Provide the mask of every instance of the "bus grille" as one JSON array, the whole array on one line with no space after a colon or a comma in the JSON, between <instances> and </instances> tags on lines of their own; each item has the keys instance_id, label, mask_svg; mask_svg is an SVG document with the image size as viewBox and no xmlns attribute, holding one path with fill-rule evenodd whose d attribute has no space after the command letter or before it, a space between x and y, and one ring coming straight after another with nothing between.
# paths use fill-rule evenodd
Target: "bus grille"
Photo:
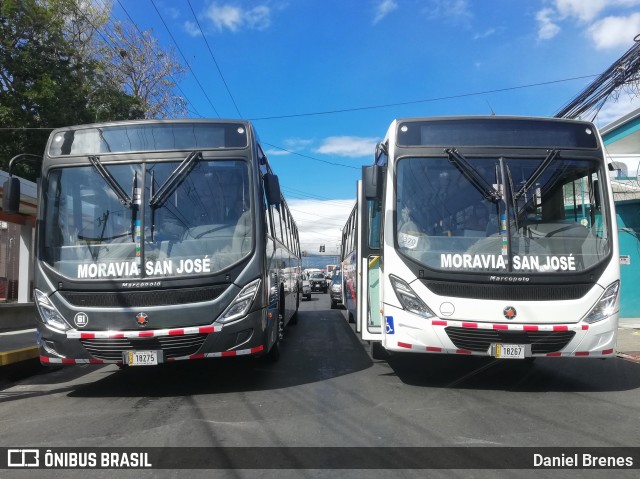
<instances>
[{"instance_id":1,"label":"bus grille","mask_svg":"<svg viewBox=\"0 0 640 479\"><path fill-rule=\"evenodd\" d=\"M226 290L227 286L215 286L217 287L194 288L160 290L138 291L90 292L59 291L63 298L74 306L87 307L145 307L203 302L214 300Z\"/></svg>"},{"instance_id":2,"label":"bus grille","mask_svg":"<svg viewBox=\"0 0 640 479\"><path fill-rule=\"evenodd\" d=\"M559 351L565 347L574 337L576 331L511 331L488 329L475 329L459 327L446 327L445 331L451 340L457 348L470 351L483 352L487 352L492 343L519 344L532 344L532 354L545 354Z\"/></svg>"},{"instance_id":3,"label":"bus grille","mask_svg":"<svg viewBox=\"0 0 640 479\"><path fill-rule=\"evenodd\" d=\"M425 281L425 286L435 294L442 296L475 299L514 301L535 301L568 300L579 299L586 295L594 285L593 284L545 285L528 284L524 285L498 284L484 284Z\"/></svg>"},{"instance_id":4,"label":"bus grille","mask_svg":"<svg viewBox=\"0 0 640 479\"><path fill-rule=\"evenodd\" d=\"M152 338L85 339L80 340L86 350L93 356L98 359L105 360L122 360L122 355L124 351L131 350L162 350L165 359L191 355L196 353L206 339L207 334L191 334L193 335L171 336L163 336Z\"/></svg>"}]
</instances>

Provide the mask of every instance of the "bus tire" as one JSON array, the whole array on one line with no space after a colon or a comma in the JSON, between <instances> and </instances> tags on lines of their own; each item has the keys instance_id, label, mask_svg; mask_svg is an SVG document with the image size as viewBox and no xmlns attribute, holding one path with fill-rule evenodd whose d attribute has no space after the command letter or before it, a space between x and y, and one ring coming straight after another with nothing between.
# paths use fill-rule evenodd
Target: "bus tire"
<instances>
[{"instance_id":1,"label":"bus tire","mask_svg":"<svg viewBox=\"0 0 640 479\"><path fill-rule=\"evenodd\" d=\"M290 325L297 325L298 323L299 306L300 302L300 295L298 291L296 294L296 308L289 322Z\"/></svg>"},{"instance_id":2,"label":"bus tire","mask_svg":"<svg viewBox=\"0 0 640 479\"><path fill-rule=\"evenodd\" d=\"M381 343L376 341L377 342L371 342L370 347L370 351L372 359L379 360L388 360L390 356L388 351L383 347Z\"/></svg>"},{"instance_id":3,"label":"bus tire","mask_svg":"<svg viewBox=\"0 0 640 479\"><path fill-rule=\"evenodd\" d=\"M262 357L263 361L269 363L277 363L280 357L280 352L279 341L276 341L271 348L268 353L263 356Z\"/></svg>"},{"instance_id":4,"label":"bus tire","mask_svg":"<svg viewBox=\"0 0 640 479\"><path fill-rule=\"evenodd\" d=\"M337 307L337 301L333 300L331 300L331 309L336 309Z\"/></svg>"}]
</instances>

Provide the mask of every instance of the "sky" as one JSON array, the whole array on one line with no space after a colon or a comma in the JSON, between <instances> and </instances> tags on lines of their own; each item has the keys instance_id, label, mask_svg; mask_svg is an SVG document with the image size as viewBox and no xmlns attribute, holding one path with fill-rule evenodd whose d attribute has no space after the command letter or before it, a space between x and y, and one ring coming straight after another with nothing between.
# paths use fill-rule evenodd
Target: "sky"
<instances>
[{"instance_id":1,"label":"sky","mask_svg":"<svg viewBox=\"0 0 640 479\"><path fill-rule=\"evenodd\" d=\"M299 229L303 249L315 254L323 244L327 254L337 255L342 229L355 200L355 190L362 166L372 164L375 144L383 138L393 119L421 116L488 115L552 116L633 45L635 35L640 34L640 0L171 0L113 0L112 20L133 20L141 31L150 29L163 47L172 49L189 70L177 80L189 104L190 118L249 118L254 124ZM622 92L616 102L608 102L595 120L600 127L640 106L631 92Z\"/></svg>"}]
</instances>

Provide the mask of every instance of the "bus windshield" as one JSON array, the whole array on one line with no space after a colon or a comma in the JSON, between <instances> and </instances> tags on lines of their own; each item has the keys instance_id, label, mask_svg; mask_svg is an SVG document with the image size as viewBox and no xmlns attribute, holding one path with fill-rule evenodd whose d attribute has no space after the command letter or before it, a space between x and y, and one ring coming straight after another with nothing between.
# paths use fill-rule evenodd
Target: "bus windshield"
<instances>
[{"instance_id":1,"label":"bus windshield","mask_svg":"<svg viewBox=\"0 0 640 479\"><path fill-rule=\"evenodd\" d=\"M580 272L592 267L604 259L611 249L606 208L601 204L606 197L602 187L604 174L598 161L561 156L555 151L548 155L502 158L487 155L465 158L456 152L457 157L412 157L400 159L397 164L396 243L400 252L428 268L443 271L537 274L544 273Z\"/></svg>"},{"instance_id":2,"label":"bus windshield","mask_svg":"<svg viewBox=\"0 0 640 479\"><path fill-rule=\"evenodd\" d=\"M150 201L166 181L171 178L181 162L171 161L101 165L132 201L127 206L107 180L91 165L52 169L48 175L43 203L45 207L42 244L44 261L61 275L75 279L137 279L200 275L219 272L249 255L253 247L253 228L248 163L241 160L223 160L209 161L201 159L178 181L174 181L169 195L160 203L151 205Z\"/></svg>"}]
</instances>

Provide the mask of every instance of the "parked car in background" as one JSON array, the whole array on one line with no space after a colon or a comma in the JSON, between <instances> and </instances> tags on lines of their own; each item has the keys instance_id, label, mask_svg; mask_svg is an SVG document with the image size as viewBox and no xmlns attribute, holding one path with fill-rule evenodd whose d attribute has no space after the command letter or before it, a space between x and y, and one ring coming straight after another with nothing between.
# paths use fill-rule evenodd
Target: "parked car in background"
<instances>
[{"instance_id":1,"label":"parked car in background","mask_svg":"<svg viewBox=\"0 0 640 479\"><path fill-rule=\"evenodd\" d=\"M309 279L311 287L311 291L320 291L324 293L328 293L328 287L326 282L325 275L321 272L312 272Z\"/></svg>"},{"instance_id":2,"label":"parked car in background","mask_svg":"<svg viewBox=\"0 0 640 479\"><path fill-rule=\"evenodd\" d=\"M311 298L311 289L310 282L305 274L301 274L301 287L302 295L308 300L312 299Z\"/></svg>"},{"instance_id":3,"label":"parked car in background","mask_svg":"<svg viewBox=\"0 0 640 479\"><path fill-rule=\"evenodd\" d=\"M333 276L330 288L331 309L335 309L337 307L338 303L342 303L342 276L339 272Z\"/></svg>"}]
</instances>

